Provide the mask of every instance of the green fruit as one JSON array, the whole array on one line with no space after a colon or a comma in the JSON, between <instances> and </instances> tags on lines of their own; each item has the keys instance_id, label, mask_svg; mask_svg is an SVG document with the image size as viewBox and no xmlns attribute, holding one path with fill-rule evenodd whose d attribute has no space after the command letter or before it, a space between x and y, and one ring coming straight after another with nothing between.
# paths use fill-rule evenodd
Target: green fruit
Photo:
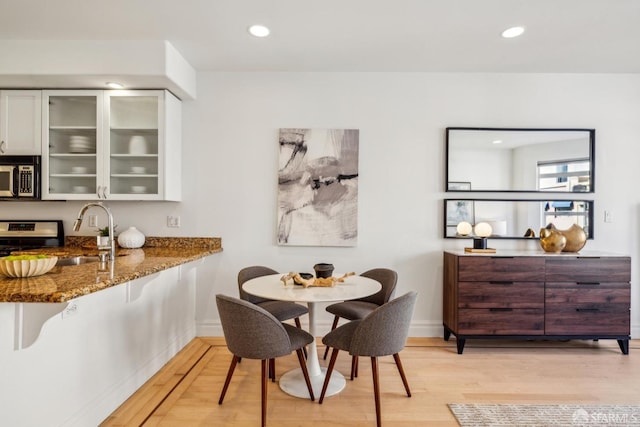
<instances>
[{"instance_id":1,"label":"green fruit","mask_svg":"<svg viewBox=\"0 0 640 427\"><path fill-rule=\"evenodd\" d=\"M11 255L6 257L0 258L0 260L12 261L23 260L33 260L49 258L49 256L47 255L42 254L39 254L35 255Z\"/></svg>"}]
</instances>

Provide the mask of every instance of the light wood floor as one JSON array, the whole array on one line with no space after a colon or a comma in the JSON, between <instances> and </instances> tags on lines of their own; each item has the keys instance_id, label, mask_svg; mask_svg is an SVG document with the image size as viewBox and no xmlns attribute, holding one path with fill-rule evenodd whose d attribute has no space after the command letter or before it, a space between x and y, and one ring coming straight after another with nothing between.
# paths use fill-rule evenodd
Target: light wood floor
<instances>
[{"instance_id":1,"label":"light wood floor","mask_svg":"<svg viewBox=\"0 0 640 427\"><path fill-rule=\"evenodd\" d=\"M640 400L640 340L631 341L629 356L622 355L615 341L532 342L468 340L463 355L457 355L454 337L447 343L440 338L411 338L401 356L412 392L411 399L406 396L392 357L380 358L381 399L383 424L390 427L435 425L458 426L457 422L447 407L447 403L518 403L541 404L550 403L637 404ZM260 361L244 359L236 369L223 404L217 403L231 358L222 338L196 338L106 420L102 426L258 426L260 422ZM325 399L323 404L289 396L280 390L277 383L269 383L267 425L274 427L325 425L337 426L376 426L370 361L361 357L359 377L354 381L349 381L350 357L341 351L335 368L347 376L346 388L339 394ZM277 377L298 365L294 354L276 360ZM329 361L320 361L324 367Z\"/></svg>"}]
</instances>

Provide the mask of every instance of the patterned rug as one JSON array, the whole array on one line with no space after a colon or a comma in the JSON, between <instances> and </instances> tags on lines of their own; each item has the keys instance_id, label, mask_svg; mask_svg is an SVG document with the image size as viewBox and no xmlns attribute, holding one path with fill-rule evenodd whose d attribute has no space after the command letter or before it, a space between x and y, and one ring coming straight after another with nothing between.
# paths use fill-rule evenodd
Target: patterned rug
<instances>
[{"instance_id":1,"label":"patterned rug","mask_svg":"<svg viewBox=\"0 0 640 427\"><path fill-rule=\"evenodd\" d=\"M519 426L536 427L559 426L640 426L640 405L591 405L571 404L545 405L525 404L521 405L513 404L447 404L462 427L489 426Z\"/></svg>"}]
</instances>

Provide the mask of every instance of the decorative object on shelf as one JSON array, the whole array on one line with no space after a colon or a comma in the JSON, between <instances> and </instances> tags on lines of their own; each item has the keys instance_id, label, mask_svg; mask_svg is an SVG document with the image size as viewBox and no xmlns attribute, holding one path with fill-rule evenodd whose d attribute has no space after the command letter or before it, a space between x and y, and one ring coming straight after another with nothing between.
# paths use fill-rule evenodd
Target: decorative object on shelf
<instances>
[{"instance_id":1,"label":"decorative object on shelf","mask_svg":"<svg viewBox=\"0 0 640 427\"><path fill-rule=\"evenodd\" d=\"M133 155L143 155L148 153L147 141L145 137L141 135L135 135L130 138L129 145L129 153Z\"/></svg>"},{"instance_id":2,"label":"decorative object on shelf","mask_svg":"<svg viewBox=\"0 0 640 427\"><path fill-rule=\"evenodd\" d=\"M326 278L331 277L332 274L334 270L334 268L333 264L325 263L319 263L313 266L317 279L318 278Z\"/></svg>"},{"instance_id":3,"label":"decorative object on shelf","mask_svg":"<svg viewBox=\"0 0 640 427\"><path fill-rule=\"evenodd\" d=\"M577 252L585 246L587 238L586 231L585 233L584 229L576 224L574 224L569 228L565 230L560 230L555 227L551 222L545 228L550 230L554 230L558 232L564 236L566 240L565 246L563 247L562 252Z\"/></svg>"},{"instance_id":4,"label":"decorative object on shelf","mask_svg":"<svg viewBox=\"0 0 640 427\"><path fill-rule=\"evenodd\" d=\"M558 230L554 228L545 228L540 228L540 244L542 248L545 252L560 253L565 248L567 241L566 237Z\"/></svg>"},{"instance_id":5,"label":"decorative object on shelf","mask_svg":"<svg viewBox=\"0 0 640 427\"><path fill-rule=\"evenodd\" d=\"M42 275L48 272L55 266L58 259L56 256L38 255L11 255L6 257L0 258L0 274L8 277L15 278L30 277Z\"/></svg>"},{"instance_id":6,"label":"decorative object on shelf","mask_svg":"<svg viewBox=\"0 0 640 427\"><path fill-rule=\"evenodd\" d=\"M134 227L129 227L128 229L119 234L117 240L119 245L124 248L139 248L143 246L145 242L145 235Z\"/></svg>"},{"instance_id":7,"label":"decorative object on shelf","mask_svg":"<svg viewBox=\"0 0 640 427\"><path fill-rule=\"evenodd\" d=\"M525 233L524 236L525 237L531 238L535 238L536 236L535 232L532 228L528 228Z\"/></svg>"}]
</instances>

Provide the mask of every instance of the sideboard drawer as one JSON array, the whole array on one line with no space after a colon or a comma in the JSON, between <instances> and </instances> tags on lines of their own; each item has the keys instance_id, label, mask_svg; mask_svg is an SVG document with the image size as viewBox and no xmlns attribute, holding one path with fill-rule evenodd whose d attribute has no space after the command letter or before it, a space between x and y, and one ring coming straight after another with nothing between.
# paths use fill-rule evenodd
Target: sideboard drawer
<instances>
[{"instance_id":1,"label":"sideboard drawer","mask_svg":"<svg viewBox=\"0 0 640 427\"><path fill-rule=\"evenodd\" d=\"M494 335L544 335L544 309L514 309L508 308L468 309L464 308L459 310L458 331L461 334Z\"/></svg>"},{"instance_id":2,"label":"sideboard drawer","mask_svg":"<svg viewBox=\"0 0 640 427\"><path fill-rule=\"evenodd\" d=\"M543 282L523 282L501 281L492 281L488 282L459 282L458 287L458 308L544 308L545 291Z\"/></svg>"},{"instance_id":3,"label":"sideboard drawer","mask_svg":"<svg viewBox=\"0 0 640 427\"><path fill-rule=\"evenodd\" d=\"M545 319L545 333L549 335L588 335L592 334L599 335L630 335L630 312L627 305L621 304L608 304L604 305L592 304L580 304L576 305L556 304L547 304Z\"/></svg>"},{"instance_id":4,"label":"sideboard drawer","mask_svg":"<svg viewBox=\"0 0 640 427\"><path fill-rule=\"evenodd\" d=\"M458 281L523 281L540 282L544 281L545 273L545 259L540 257L460 257L458 268Z\"/></svg>"},{"instance_id":5,"label":"sideboard drawer","mask_svg":"<svg viewBox=\"0 0 640 427\"><path fill-rule=\"evenodd\" d=\"M566 258L560 257L555 259L549 257L546 261L546 275L545 280L548 282L558 282L562 281L571 282L628 282L631 280L630 275L630 257L588 257Z\"/></svg>"}]
</instances>

